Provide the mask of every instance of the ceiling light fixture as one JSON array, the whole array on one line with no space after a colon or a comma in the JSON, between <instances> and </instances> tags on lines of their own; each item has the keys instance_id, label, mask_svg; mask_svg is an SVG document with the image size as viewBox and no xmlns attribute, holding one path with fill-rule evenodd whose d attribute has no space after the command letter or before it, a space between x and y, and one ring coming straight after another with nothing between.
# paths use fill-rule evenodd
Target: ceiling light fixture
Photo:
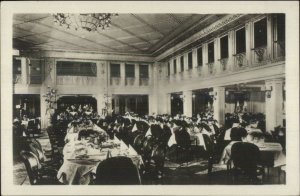
<instances>
[{"instance_id":1,"label":"ceiling light fixture","mask_svg":"<svg viewBox=\"0 0 300 196\"><path fill-rule=\"evenodd\" d=\"M118 14L107 13L103 13L83 14L79 14L59 13L55 13L57 14L53 14L54 20L55 23L68 29L72 28L76 30L83 29L89 32L93 32L98 30L98 28L102 29L103 30L111 26L111 18L114 16L118 16Z\"/></svg>"}]
</instances>

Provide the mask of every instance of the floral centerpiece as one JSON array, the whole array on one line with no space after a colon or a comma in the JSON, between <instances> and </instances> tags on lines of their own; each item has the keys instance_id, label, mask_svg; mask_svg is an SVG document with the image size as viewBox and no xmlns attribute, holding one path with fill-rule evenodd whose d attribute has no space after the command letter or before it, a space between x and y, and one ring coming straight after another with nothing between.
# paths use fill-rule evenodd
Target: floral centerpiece
<instances>
[{"instance_id":1,"label":"floral centerpiece","mask_svg":"<svg viewBox=\"0 0 300 196\"><path fill-rule=\"evenodd\" d=\"M47 106L46 111L46 115L50 120L51 122L51 120L56 108L57 108L57 102L56 100L58 96L57 94L57 90L48 86L47 88L47 92L42 96L45 98L46 106Z\"/></svg>"}]
</instances>

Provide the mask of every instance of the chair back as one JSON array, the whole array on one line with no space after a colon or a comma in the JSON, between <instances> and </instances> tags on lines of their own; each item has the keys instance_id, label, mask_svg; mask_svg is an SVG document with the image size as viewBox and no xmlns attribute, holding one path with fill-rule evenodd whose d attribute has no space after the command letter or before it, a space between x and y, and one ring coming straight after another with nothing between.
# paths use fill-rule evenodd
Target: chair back
<instances>
[{"instance_id":1,"label":"chair back","mask_svg":"<svg viewBox=\"0 0 300 196\"><path fill-rule=\"evenodd\" d=\"M155 143L155 138L150 135L151 136L147 136L144 140L143 145L143 153L144 155L148 155L152 151L154 146L156 142Z\"/></svg>"},{"instance_id":2,"label":"chair back","mask_svg":"<svg viewBox=\"0 0 300 196\"><path fill-rule=\"evenodd\" d=\"M184 128L180 130L175 132L175 139L177 143L178 146L185 148L190 146L191 144L190 136L188 132L187 132Z\"/></svg>"},{"instance_id":3,"label":"chair back","mask_svg":"<svg viewBox=\"0 0 300 196\"><path fill-rule=\"evenodd\" d=\"M28 127L27 125L28 129L31 129L35 128L35 121L33 120L29 120L28 123Z\"/></svg>"},{"instance_id":4,"label":"chair back","mask_svg":"<svg viewBox=\"0 0 300 196\"><path fill-rule=\"evenodd\" d=\"M31 142L30 144L29 142L29 145L31 152L35 154L39 161L44 162L45 158L45 156L43 152L36 143Z\"/></svg>"},{"instance_id":5,"label":"chair back","mask_svg":"<svg viewBox=\"0 0 300 196\"><path fill-rule=\"evenodd\" d=\"M134 139L133 146L136 150L140 151L143 145L143 142L144 138L143 134L141 134L137 135Z\"/></svg>"},{"instance_id":6,"label":"chair back","mask_svg":"<svg viewBox=\"0 0 300 196\"><path fill-rule=\"evenodd\" d=\"M260 153L259 148L255 145L251 143L245 142L238 142L234 144L233 143L231 150L231 157L235 168L238 168L245 172L247 175L252 176L256 176L256 171L258 163L259 165L260 159Z\"/></svg>"},{"instance_id":7,"label":"chair back","mask_svg":"<svg viewBox=\"0 0 300 196\"><path fill-rule=\"evenodd\" d=\"M37 184L38 176L39 163L37 158L32 152L26 151L21 151L20 154L21 158L25 165L29 179L31 185Z\"/></svg>"},{"instance_id":8,"label":"chair back","mask_svg":"<svg viewBox=\"0 0 300 196\"><path fill-rule=\"evenodd\" d=\"M207 152L210 157L213 153L214 151L214 143L210 137L210 136L206 134L202 134L206 149Z\"/></svg>"},{"instance_id":9,"label":"chair back","mask_svg":"<svg viewBox=\"0 0 300 196\"><path fill-rule=\"evenodd\" d=\"M141 184L140 177L138 170L130 158L121 156L117 157L112 157L105 160L101 162L98 166L96 170L96 175L95 184L98 185L136 185Z\"/></svg>"},{"instance_id":10,"label":"chair back","mask_svg":"<svg viewBox=\"0 0 300 196\"><path fill-rule=\"evenodd\" d=\"M162 144L158 144L160 145L156 145L153 149L152 154L152 159L156 162L163 162L165 160L166 152L166 146Z\"/></svg>"},{"instance_id":11,"label":"chair back","mask_svg":"<svg viewBox=\"0 0 300 196\"><path fill-rule=\"evenodd\" d=\"M160 139L161 136L163 131L161 127L159 126L161 125L156 124L152 124L151 127L151 134L156 138Z\"/></svg>"}]
</instances>

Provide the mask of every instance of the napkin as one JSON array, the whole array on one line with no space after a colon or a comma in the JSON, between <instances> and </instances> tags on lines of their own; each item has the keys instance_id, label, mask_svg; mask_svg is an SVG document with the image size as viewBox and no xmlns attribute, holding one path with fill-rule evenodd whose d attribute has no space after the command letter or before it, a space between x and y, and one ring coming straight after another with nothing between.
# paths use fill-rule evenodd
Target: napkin
<instances>
[{"instance_id":1,"label":"napkin","mask_svg":"<svg viewBox=\"0 0 300 196\"><path fill-rule=\"evenodd\" d=\"M134 132L138 130L136 124L136 122L133 128L132 127L132 132Z\"/></svg>"},{"instance_id":2,"label":"napkin","mask_svg":"<svg viewBox=\"0 0 300 196\"><path fill-rule=\"evenodd\" d=\"M233 123L232 128L240 126L239 125L239 123Z\"/></svg>"},{"instance_id":3,"label":"napkin","mask_svg":"<svg viewBox=\"0 0 300 196\"><path fill-rule=\"evenodd\" d=\"M147 132L146 131L145 137L150 136L148 135L153 135L151 133L151 129L150 126Z\"/></svg>"},{"instance_id":4,"label":"napkin","mask_svg":"<svg viewBox=\"0 0 300 196\"><path fill-rule=\"evenodd\" d=\"M137 153L130 144L129 146L128 153L128 155L137 155Z\"/></svg>"},{"instance_id":5,"label":"napkin","mask_svg":"<svg viewBox=\"0 0 300 196\"><path fill-rule=\"evenodd\" d=\"M172 134L168 142L168 146L171 147L172 145L177 143L175 138L175 134Z\"/></svg>"}]
</instances>

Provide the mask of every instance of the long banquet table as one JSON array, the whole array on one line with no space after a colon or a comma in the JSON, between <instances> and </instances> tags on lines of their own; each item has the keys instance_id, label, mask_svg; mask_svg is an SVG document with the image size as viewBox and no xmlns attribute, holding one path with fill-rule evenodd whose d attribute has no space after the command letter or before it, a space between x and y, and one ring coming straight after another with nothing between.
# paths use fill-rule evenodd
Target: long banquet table
<instances>
[{"instance_id":1,"label":"long banquet table","mask_svg":"<svg viewBox=\"0 0 300 196\"><path fill-rule=\"evenodd\" d=\"M91 180L90 175L91 172L96 173L97 166L101 162L109 157L121 156L125 156L130 158L138 169L143 164L142 157L134 150L132 146L128 146L121 140L116 137L112 140L108 140L99 146L95 146L91 145L86 141L76 141L76 133L70 132L66 135L66 138L69 138L69 142L64 146L63 152L64 158L64 162L58 172L57 177L59 181L65 184L77 184L84 185L89 184ZM76 143L81 145L85 145L86 155L82 157L79 157L76 151ZM75 138L74 140L70 140L70 138Z\"/></svg>"}]
</instances>

